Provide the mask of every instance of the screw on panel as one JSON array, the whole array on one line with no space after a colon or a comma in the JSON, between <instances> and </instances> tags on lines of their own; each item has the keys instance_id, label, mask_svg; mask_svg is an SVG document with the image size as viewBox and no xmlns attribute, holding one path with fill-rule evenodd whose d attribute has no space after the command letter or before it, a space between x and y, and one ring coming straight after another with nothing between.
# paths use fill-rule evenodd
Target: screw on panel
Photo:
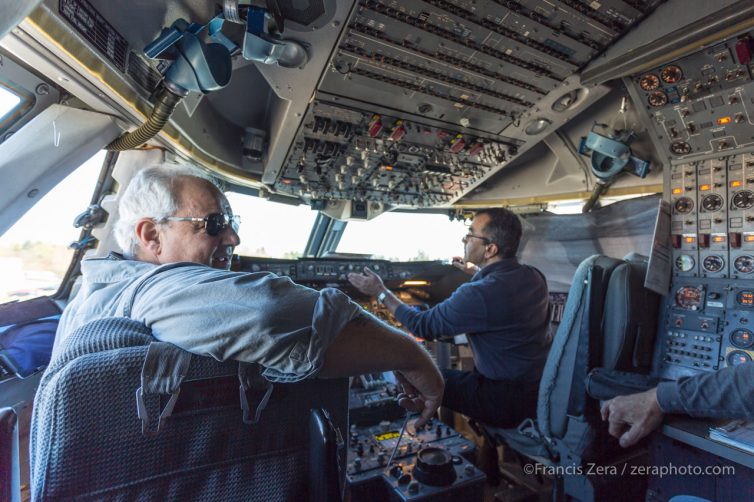
<instances>
[{"instance_id":1,"label":"screw on panel","mask_svg":"<svg viewBox=\"0 0 754 502\"><path fill-rule=\"evenodd\" d=\"M40 83L42 84L37 85L35 89L36 94L41 95L47 95L50 93L50 89L48 85L44 83Z\"/></svg>"}]
</instances>

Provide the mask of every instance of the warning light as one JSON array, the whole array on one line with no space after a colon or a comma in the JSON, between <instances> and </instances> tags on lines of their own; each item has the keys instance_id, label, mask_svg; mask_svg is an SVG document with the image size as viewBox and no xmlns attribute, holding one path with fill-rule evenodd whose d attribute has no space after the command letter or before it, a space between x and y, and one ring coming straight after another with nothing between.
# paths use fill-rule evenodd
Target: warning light
<instances>
[{"instance_id":1,"label":"warning light","mask_svg":"<svg viewBox=\"0 0 754 502\"><path fill-rule=\"evenodd\" d=\"M428 286L429 282L425 280L407 280L402 283L402 286Z\"/></svg>"},{"instance_id":2,"label":"warning light","mask_svg":"<svg viewBox=\"0 0 754 502\"><path fill-rule=\"evenodd\" d=\"M737 297L738 303L742 305L753 306L754 304L754 292L745 290L738 293ZM744 331L740 334L747 336L745 337L748 338L748 333Z\"/></svg>"},{"instance_id":3,"label":"warning light","mask_svg":"<svg viewBox=\"0 0 754 502\"><path fill-rule=\"evenodd\" d=\"M712 237L712 241L715 243L724 243L726 239L725 236L721 235L713 235Z\"/></svg>"},{"instance_id":4,"label":"warning light","mask_svg":"<svg viewBox=\"0 0 754 502\"><path fill-rule=\"evenodd\" d=\"M723 117L716 120L718 126L719 125L724 125L728 124L732 122L732 118L729 116L727 117Z\"/></svg>"},{"instance_id":5,"label":"warning light","mask_svg":"<svg viewBox=\"0 0 754 502\"><path fill-rule=\"evenodd\" d=\"M703 184L699 186L699 191L708 191L711 189L711 185L709 184Z\"/></svg>"},{"instance_id":6,"label":"warning light","mask_svg":"<svg viewBox=\"0 0 754 502\"><path fill-rule=\"evenodd\" d=\"M679 187L680 188L673 188L672 190L672 194L675 195L681 194L683 190Z\"/></svg>"},{"instance_id":7,"label":"warning light","mask_svg":"<svg viewBox=\"0 0 754 502\"><path fill-rule=\"evenodd\" d=\"M693 236L685 236L684 238L684 242L688 244L693 244L695 241L695 237Z\"/></svg>"},{"instance_id":8,"label":"warning light","mask_svg":"<svg viewBox=\"0 0 754 502\"><path fill-rule=\"evenodd\" d=\"M742 181L738 180L735 180L730 182L730 187L733 188L737 188L742 186Z\"/></svg>"},{"instance_id":9,"label":"warning light","mask_svg":"<svg viewBox=\"0 0 754 502\"><path fill-rule=\"evenodd\" d=\"M744 237L744 241L747 242L754 242L754 234L745 234Z\"/></svg>"},{"instance_id":10,"label":"warning light","mask_svg":"<svg viewBox=\"0 0 754 502\"><path fill-rule=\"evenodd\" d=\"M382 169L386 171L391 171L393 170L393 166L388 165L384 165L383 164Z\"/></svg>"}]
</instances>

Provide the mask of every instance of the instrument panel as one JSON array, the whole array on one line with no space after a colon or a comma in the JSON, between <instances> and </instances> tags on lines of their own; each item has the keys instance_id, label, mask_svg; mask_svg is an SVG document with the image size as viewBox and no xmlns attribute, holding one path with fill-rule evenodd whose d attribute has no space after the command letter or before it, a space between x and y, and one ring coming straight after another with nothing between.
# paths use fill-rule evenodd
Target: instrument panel
<instances>
[{"instance_id":1,"label":"instrument panel","mask_svg":"<svg viewBox=\"0 0 754 502\"><path fill-rule=\"evenodd\" d=\"M669 294L665 297L655 355L655 373L662 378L674 379L752 361L754 357L754 194L754 91L753 69L754 39L751 33L742 33L690 55L667 63L626 80L627 86L634 101L642 104L656 144L670 161L666 171L671 211L671 284Z\"/></svg>"},{"instance_id":2,"label":"instrument panel","mask_svg":"<svg viewBox=\"0 0 754 502\"><path fill-rule=\"evenodd\" d=\"M722 368L752 361L754 357L754 284L744 280L712 279L678 279L674 281L671 293L665 298L664 314L655 363L660 377L673 379L701 372L714 371Z\"/></svg>"},{"instance_id":3,"label":"instrument panel","mask_svg":"<svg viewBox=\"0 0 754 502\"><path fill-rule=\"evenodd\" d=\"M730 155L754 146L752 131L754 124L754 88L752 56L754 52L754 35L749 32L727 39L706 49L635 76L627 81L630 92L638 107L642 105L656 136L660 150L674 161L684 161L716 155ZM718 202L713 197L707 201L714 206Z\"/></svg>"}]
</instances>

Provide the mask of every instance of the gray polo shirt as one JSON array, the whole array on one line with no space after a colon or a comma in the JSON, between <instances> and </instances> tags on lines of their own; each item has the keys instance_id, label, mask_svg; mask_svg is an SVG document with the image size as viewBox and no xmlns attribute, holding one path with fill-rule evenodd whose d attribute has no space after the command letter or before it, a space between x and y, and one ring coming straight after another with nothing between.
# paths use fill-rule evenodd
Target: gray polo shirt
<instances>
[{"instance_id":1,"label":"gray polo shirt","mask_svg":"<svg viewBox=\"0 0 754 502\"><path fill-rule=\"evenodd\" d=\"M120 316L130 307L130 318L146 323L157 340L171 343L197 355L209 356L221 361L229 359L258 363L265 367L264 376L270 381L291 382L316 375L322 367L324 351L348 322L362 312L361 308L340 291L330 288L319 291L297 285L287 278L268 273L242 273L219 270L196 264L167 265L145 280L140 280L159 266L144 262L124 259L118 255L112 254L106 258L82 261L83 282L79 292L64 310L56 335L53 358L60 352L62 342L76 329L87 322L103 317Z\"/></svg>"}]
</instances>

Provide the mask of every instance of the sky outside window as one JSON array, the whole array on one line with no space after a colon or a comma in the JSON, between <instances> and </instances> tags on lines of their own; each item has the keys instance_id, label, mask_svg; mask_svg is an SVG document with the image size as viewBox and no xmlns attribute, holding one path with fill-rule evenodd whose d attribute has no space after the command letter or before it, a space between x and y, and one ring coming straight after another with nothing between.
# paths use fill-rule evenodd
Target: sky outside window
<instances>
[{"instance_id":1,"label":"sky outside window","mask_svg":"<svg viewBox=\"0 0 754 502\"><path fill-rule=\"evenodd\" d=\"M14 109L21 101L20 97L16 95L0 85L0 118L4 117L7 113Z\"/></svg>"},{"instance_id":2,"label":"sky outside window","mask_svg":"<svg viewBox=\"0 0 754 502\"><path fill-rule=\"evenodd\" d=\"M440 214L404 213L391 212L381 215L370 221L349 221L337 249L340 252L371 254L375 257L401 261L434 260L447 260L454 256L463 256L463 246L461 239L468 230L462 221L450 221L447 215Z\"/></svg>"}]
</instances>

